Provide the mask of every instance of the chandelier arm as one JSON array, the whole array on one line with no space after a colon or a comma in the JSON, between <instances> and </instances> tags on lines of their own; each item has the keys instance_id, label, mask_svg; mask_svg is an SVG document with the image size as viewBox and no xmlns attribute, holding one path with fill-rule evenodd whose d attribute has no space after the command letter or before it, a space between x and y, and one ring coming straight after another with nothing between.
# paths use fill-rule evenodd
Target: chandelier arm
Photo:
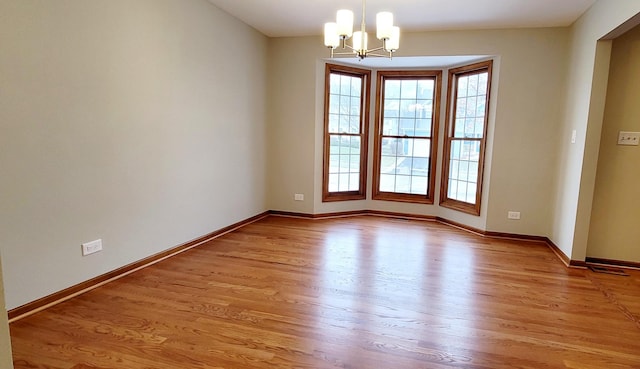
<instances>
[{"instance_id":1,"label":"chandelier arm","mask_svg":"<svg viewBox=\"0 0 640 369\"><path fill-rule=\"evenodd\" d=\"M366 55L367 57L371 56L376 57L385 57L389 58L390 56L391 55L383 54L371 53L367 53Z\"/></svg>"},{"instance_id":2,"label":"chandelier arm","mask_svg":"<svg viewBox=\"0 0 640 369\"><path fill-rule=\"evenodd\" d=\"M354 56L355 54L352 52L334 52L333 55L350 55Z\"/></svg>"},{"instance_id":3,"label":"chandelier arm","mask_svg":"<svg viewBox=\"0 0 640 369\"><path fill-rule=\"evenodd\" d=\"M342 47L342 49L347 49L355 51L358 51L352 47L353 46L347 44L343 44ZM345 54L352 54L350 53L342 53Z\"/></svg>"},{"instance_id":4,"label":"chandelier arm","mask_svg":"<svg viewBox=\"0 0 640 369\"><path fill-rule=\"evenodd\" d=\"M373 49L367 50L367 54L370 54L368 53L379 51L384 49L384 46L380 46L382 47L378 47Z\"/></svg>"}]
</instances>

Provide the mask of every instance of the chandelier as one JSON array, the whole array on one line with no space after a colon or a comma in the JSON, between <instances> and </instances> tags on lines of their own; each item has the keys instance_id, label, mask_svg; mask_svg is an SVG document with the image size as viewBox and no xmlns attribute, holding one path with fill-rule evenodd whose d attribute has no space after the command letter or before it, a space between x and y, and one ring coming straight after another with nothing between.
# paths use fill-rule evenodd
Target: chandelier
<instances>
[{"instance_id":1,"label":"chandelier","mask_svg":"<svg viewBox=\"0 0 640 369\"><path fill-rule=\"evenodd\" d=\"M326 47L330 48L332 58L336 55L355 55L361 60L368 56L385 57L392 58L393 54L399 47L400 30L398 26L393 26L393 14L390 12L378 12L376 18L376 38L382 41L382 46L371 49L368 49L368 36L365 26L365 4L366 0L362 0L362 19L360 31L353 32L354 15L352 11L343 9L337 11L336 22L332 22L324 24L324 43ZM350 52L333 52L339 46L343 49L348 49L353 50ZM352 37L352 45L346 44L346 40ZM376 52L383 52L386 54L380 54Z\"/></svg>"}]
</instances>

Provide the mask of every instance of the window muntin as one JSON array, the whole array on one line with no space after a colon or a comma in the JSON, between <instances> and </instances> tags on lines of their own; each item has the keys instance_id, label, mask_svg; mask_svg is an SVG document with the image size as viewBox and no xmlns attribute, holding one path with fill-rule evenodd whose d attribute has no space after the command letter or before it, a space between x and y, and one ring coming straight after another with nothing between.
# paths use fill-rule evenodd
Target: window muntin
<instances>
[{"instance_id":1,"label":"window muntin","mask_svg":"<svg viewBox=\"0 0 640 369\"><path fill-rule=\"evenodd\" d=\"M480 210L484 156L486 141L485 136L488 123L488 113L492 64L492 60L450 70L449 75L449 84L446 137L445 142L445 159L443 165L441 200L441 205L476 215L480 215Z\"/></svg>"},{"instance_id":2,"label":"window muntin","mask_svg":"<svg viewBox=\"0 0 640 369\"><path fill-rule=\"evenodd\" d=\"M356 68L327 64L325 82L325 111L323 201L332 201L364 199L366 188L366 160L367 148L368 94L370 83L370 71Z\"/></svg>"},{"instance_id":3,"label":"window muntin","mask_svg":"<svg viewBox=\"0 0 640 369\"><path fill-rule=\"evenodd\" d=\"M433 198L435 178L434 174L437 144L437 126L438 120L441 71L380 71L378 73L375 142L373 186L373 199L425 203L433 203Z\"/></svg>"}]
</instances>

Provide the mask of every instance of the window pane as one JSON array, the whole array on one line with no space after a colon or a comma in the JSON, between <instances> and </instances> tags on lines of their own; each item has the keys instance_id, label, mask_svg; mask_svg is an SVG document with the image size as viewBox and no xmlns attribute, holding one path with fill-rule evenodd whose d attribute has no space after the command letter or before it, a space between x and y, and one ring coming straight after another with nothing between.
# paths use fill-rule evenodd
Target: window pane
<instances>
[{"instance_id":1,"label":"window pane","mask_svg":"<svg viewBox=\"0 0 640 369\"><path fill-rule=\"evenodd\" d=\"M332 173L339 173L340 169L339 164L340 166L340 156L338 155L330 155L330 161L329 172Z\"/></svg>"},{"instance_id":2,"label":"window pane","mask_svg":"<svg viewBox=\"0 0 640 369\"><path fill-rule=\"evenodd\" d=\"M469 162L467 161L460 161L459 164L458 179L465 180L463 181L468 181L468 174Z\"/></svg>"},{"instance_id":3,"label":"window pane","mask_svg":"<svg viewBox=\"0 0 640 369\"><path fill-rule=\"evenodd\" d=\"M415 132L415 119L408 119L404 118L399 120L399 126L398 135L401 136L414 136Z\"/></svg>"},{"instance_id":4,"label":"window pane","mask_svg":"<svg viewBox=\"0 0 640 369\"><path fill-rule=\"evenodd\" d=\"M429 172L429 159L430 158L427 157L423 158L413 158L412 163L412 169L411 174L414 176L420 176L424 177L428 176Z\"/></svg>"},{"instance_id":5,"label":"window pane","mask_svg":"<svg viewBox=\"0 0 640 369\"><path fill-rule=\"evenodd\" d=\"M475 117L475 115L477 108L477 98L478 97L474 96L472 97L468 97L466 103L466 107L465 116L468 117Z\"/></svg>"},{"instance_id":6,"label":"window pane","mask_svg":"<svg viewBox=\"0 0 640 369\"><path fill-rule=\"evenodd\" d=\"M340 94L343 95L347 95L347 96L351 94L351 81L353 77L342 75L340 77Z\"/></svg>"},{"instance_id":7,"label":"window pane","mask_svg":"<svg viewBox=\"0 0 640 369\"><path fill-rule=\"evenodd\" d=\"M454 199L456 198L458 182L457 180L450 180L449 183L447 196Z\"/></svg>"},{"instance_id":8,"label":"window pane","mask_svg":"<svg viewBox=\"0 0 640 369\"><path fill-rule=\"evenodd\" d=\"M396 183L395 190L392 192L401 193L410 193L411 177L409 176L401 175L397 175L396 178Z\"/></svg>"},{"instance_id":9,"label":"window pane","mask_svg":"<svg viewBox=\"0 0 640 369\"><path fill-rule=\"evenodd\" d=\"M428 139L413 139L408 141L412 148L412 156L417 157L425 158L430 156L430 145L431 141Z\"/></svg>"},{"instance_id":10,"label":"window pane","mask_svg":"<svg viewBox=\"0 0 640 369\"><path fill-rule=\"evenodd\" d=\"M411 148L409 144L409 140L407 139L398 139L397 141L396 154L399 156L407 156L411 155Z\"/></svg>"},{"instance_id":11,"label":"window pane","mask_svg":"<svg viewBox=\"0 0 640 369\"><path fill-rule=\"evenodd\" d=\"M466 97L467 95L468 77L464 76L462 76L458 78L457 83L458 81L458 86L457 93L458 97Z\"/></svg>"},{"instance_id":12,"label":"window pane","mask_svg":"<svg viewBox=\"0 0 640 369\"><path fill-rule=\"evenodd\" d=\"M417 80L402 80L401 83L401 98L404 99L416 99L417 97Z\"/></svg>"},{"instance_id":13,"label":"window pane","mask_svg":"<svg viewBox=\"0 0 640 369\"><path fill-rule=\"evenodd\" d=\"M416 107L416 117L419 118L430 118L432 115L432 100L417 100Z\"/></svg>"},{"instance_id":14,"label":"window pane","mask_svg":"<svg viewBox=\"0 0 640 369\"><path fill-rule=\"evenodd\" d=\"M480 141L464 141L464 143L462 155L464 159L476 162L480 161L479 160L480 152L481 144L480 146Z\"/></svg>"},{"instance_id":15,"label":"window pane","mask_svg":"<svg viewBox=\"0 0 640 369\"><path fill-rule=\"evenodd\" d=\"M400 117L415 118L416 116L416 104L414 100L400 100Z\"/></svg>"},{"instance_id":16,"label":"window pane","mask_svg":"<svg viewBox=\"0 0 640 369\"><path fill-rule=\"evenodd\" d=\"M415 131L415 136L422 137L431 137L431 119L418 119L416 120Z\"/></svg>"},{"instance_id":17,"label":"window pane","mask_svg":"<svg viewBox=\"0 0 640 369\"><path fill-rule=\"evenodd\" d=\"M443 179L445 189L442 194L442 205L474 214L480 214L480 209L477 198L482 176L480 159L482 150L485 144L485 130L486 126L489 79L492 62L488 61L469 66L452 69L450 73L450 83L455 84L452 89L455 93L450 96L454 105L451 120L447 122L448 143L449 151L445 156L449 161L447 165L449 171L445 174L447 178ZM446 202L450 199L470 205L468 208L457 204L449 206ZM469 67L478 68L474 70Z\"/></svg>"},{"instance_id":18,"label":"window pane","mask_svg":"<svg viewBox=\"0 0 640 369\"><path fill-rule=\"evenodd\" d=\"M339 129L339 133L349 133L350 131L350 117L347 115L340 115Z\"/></svg>"},{"instance_id":19,"label":"window pane","mask_svg":"<svg viewBox=\"0 0 640 369\"><path fill-rule=\"evenodd\" d=\"M412 177L411 188L410 193L413 194L426 195L428 190L428 178L426 177L414 177L416 176Z\"/></svg>"},{"instance_id":20,"label":"window pane","mask_svg":"<svg viewBox=\"0 0 640 369\"><path fill-rule=\"evenodd\" d=\"M383 138L382 140L381 151L382 155L395 155L396 151L397 144L396 143L397 139L395 138Z\"/></svg>"},{"instance_id":21,"label":"window pane","mask_svg":"<svg viewBox=\"0 0 640 369\"><path fill-rule=\"evenodd\" d=\"M478 91L479 91L484 95L486 95L487 91L488 79L488 74L487 72L483 72L478 75L479 79L479 84Z\"/></svg>"},{"instance_id":22,"label":"window pane","mask_svg":"<svg viewBox=\"0 0 640 369\"><path fill-rule=\"evenodd\" d=\"M340 173L339 176L338 191L349 191L349 173Z\"/></svg>"},{"instance_id":23,"label":"window pane","mask_svg":"<svg viewBox=\"0 0 640 369\"><path fill-rule=\"evenodd\" d=\"M479 140L456 140L451 142L451 152L449 166L449 171L450 185L447 193L449 198L469 203L474 205L478 178L479 156L481 144Z\"/></svg>"},{"instance_id":24,"label":"window pane","mask_svg":"<svg viewBox=\"0 0 640 369\"><path fill-rule=\"evenodd\" d=\"M476 195L477 185L474 183L469 183L467 187L467 193L466 202L471 203L475 203L476 199Z\"/></svg>"},{"instance_id":25,"label":"window pane","mask_svg":"<svg viewBox=\"0 0 640 369\"><path fill-rule=\"evenodd\" d=\"M475 123L475 119L473 118L468 118L464 120L464 137L468 138L472 138L476 136L474 135Z\"/></svg>"},{"instance_id":26,"label":"window pane","mask_svg":"<svg viewBox=\"0 0 640 369\"><path fill-rule=\"evenodd\" d=\"M383 121L383 128L382 133L383 135L392 136L398 136L399 120L395 118L385 118Z\"/></svg>"},{"instance_id":27,"label":"window pane","mask_svg":"<svg viewBox=\"0 0 640 369\"><path fill-rule=\"evenodd\" d=\"M329 95L329 113L336 114L340 113L339 112L339 95L338 95L333 94Z\"/></svg>"},{"instance_id":28,"label":"window pane","mask_svg":"<svg viewBox=\"0 0 640 369\"><path fill-rule=\"evenodd\" d=\"M347 116L350 114L350 104L351 100L350 96L346 95L341 95L340 98L340 114Z\"/></svg>"},{"instance_id":29,"label":"window pane","mask_svg":"<svg viewBox=\"0 0 640 369\"><path fill-rule=\"evenodd\" d=\"M351 97L350 102L350 116L354 116L359 118L360 114L360 98L358 97Z\"/></svg>"},{"instance_id":30,"label":"window pane","mask_svg":"<svg viewBox=\"0 0 640 369\"><path fill-rule=\"evenodd\" d=\"M484 118L485 114L486 102L486 95L482 95L477 98L476 109L475 117L479 117Z\"/></svg>"},{"instance_id":31,"label":"window pane","mask_svg":"<svg viewBox=\"0 0 640 369\"><path fill-rule=\"evenodd\" d=\"M452 160L450 161L449 174L449 178L454 179L459 179L458 175L459 167L459 161L457 160Z\"/></svg>"},{"instance_id":32,"label":"window pane","mask_svg":"<svg viewBox=\"0 0 640 369\"><path fill-rule=\"evenodd\" d=\"M364 198L364 192L360 185L364 180L361 170L364 157L362 152L363 146L363 121L362 116L364 107L369 105L363 98L363 92L370 87L368 80L370 75L369 71L350 67L348 68L329 64L327 69L329 82L325 97L328 101L328 110L325 118L327 141L325 171L326 175L324 179L327 192L323 192L323 201L329 201L355 198L353 191ZM336 192L348 192L344 197L334 196Z\"/></svg>"},{"instance_id":33,"label":"window pane","mask_svg":"<svg viewBox=\"0 0 640 369\"><path fill-rule=\"evenodd\" d=\"M349 179L349 191L357 191L359 188L359 183L360 177L359 173L351 173Z\"/></svg>"},{"instance_id":34,"label":"window pane","mask_svg":"<svg viewBox=\"0 0 640 369\"><path fill-rule=\"evenodd\" d=\"M431 162L431 141L433 125L436 82L436 77L427 74L409 78L408 74L400 77L383 76L382 82L385 93L380 103L383 107L379 151L375 153L380 157L378 172L374 174L378 181L378 187L375 192L385 192L384 199L394 199L391 194L399 194L398 199L405 201L410 198L403 195L416 195L425 196L429 195L429 190Z\"/></svg>"},{"instance_id":35,"label":"window pane","mask_svg":"<svg viewBox=\"0 0 640 369\"><path fill-rule=\"evenodd\" d=\"M386 99L384 103L384 117L386 118L399 117L400 115L400 100L390 99Z\"/></svg>"},{"instance_id":36,"label":"window pane","mask_svg":"<svg viewBox=\"0 0 640 369\"><path fill-rule=\"evenodd\" d=\"M330 77L330 94L339 94L340 92L340 82L341 76L337 74L331 74Z\"/></svg>"},{"instance_id":37,"label":"window pane","mask_svg":"<svg viewBox=\"0 0 640 369\"><path fill-rule=\"evenodd\" d=\"M380 191L385 192L394 192L395 186L395 176L393 175L381 174L380 177Z\"/></svg>"},{"instance_id":38,"label":"window pane","mask_svg":"<svg viewBox=\"0 0 640 369\"><path fill-rule=\"evenodd\" d=\"M329 174L329 185L328 187L330 192L337 192L338 190L339 175L337 174L331 173L333 174Z\"/></svg>"},{"instance_id":39,"label":"window pane","mask_svg":"<svg viewBox=\"0 0 640 369\"><path fill-rule=\"evenodd\" d=\"M485 121L484 118L476 118L475 121L475 130L476 138L482 138L484 135L484 125Z\"/></svg>"},{"instance_id":40,"label":"window pane","mask_svg":"<svg viewBox=\"0 0 640 369\"><path fill-rule=\"evenodd\" d=\"M467 182L462 181L458 181L457 191L455 195L454 199L466 202L467 194L466 196L467 190Z\"/></svg>"},{"instance_id":41,"label":"window pane","mask_svg":"<svg viewBox=\"0 0 640 369\"><path fill-rule=\"evenodd\" d=\"M400 97L400 81L398 80L386 80L384 81L385 89L385 100L388 99L399 99Z\"/></svg>"},{"instance_id":42,"label":"window pane","mask_svg":"<svg viewBox=\"0 0 640 369\"><path fill-rule=\"evenodd\" d=\"M466 116L466 110L467 98L465 97L461 97L463 98L458 98L456 104L456 118L465 118Z\"/></svg>"},{"instance_id":43,"label":"window pane","mask_svg":"<svg viewBox=\"0 0 640 369\"><path fill-rule=\"evenodd\" d=\"M418 98L421 99L433 99L434 89L434 81L432 80L419 80L418 83Z\"/></svg>"},{"instance_id":44,"label":"window pane","mask_svg":"<svg viewBox=\"0 0 640 369\"><path fill-rule=\"evenodd\" d=\"M339 115L337 114L329 114L329 128L328 126L329 133L339 133Z\"/></svg>"},{"instance_id":45,"label":"window pane","mask_svg":"<svg viewBox=\"0 0 640 369\"><path fill-rule=\"evenodd\" d=\"M330 157L329 170L329 174L338 174L332 178L330 175L330 191L352 191L354 186L348 175L360 175L361 139L359 136L340 135L332 135L330 139L330 143L329 153ZM359 179L355 182L359 187ZM331 187L332 182L335 187ZM359 190L357 187L355 190Z\"/></svg>"},{"instance_id":46,"label":"window pane","mask_svg":"<svg viewBox=\"0 0 640 369\"><path fill-rule=\"evenodd\" d=\"M451 151L450 158L453 159L459 159L460 157L461 141L457 140L451 142Z\"/></svg>"},{"instance_id":47,"label":"window pane","mask_svg":"<svg viewBox=\"0 0 640 369\"><path fill-rule=\"evenodd\" d=\"M478 76L477 74L475 75L471 75L467 77L468 82L467 91L467 96L476 96L478 93Z\"/></svg>"},{"instance_id":48,"label":"window pane","mask_svg":"<svg viewBox=\"0 0 640 369\"><path fill-rule=\"evenodd\" d=\"M360 167L360 155L351 155L350 160L350 164L349 171L352 173L359 173Z\"/></svg>"},{"instance_id":49,"label":"window pane","mask_svg":"<svg viewBox=\"0 0 640 369\"><path fill-rule=\"evenodd\" d=\"M361 78L353 77L351 77L351 95L360 98L361 94L361 86L362 82Z\"/></svg>"},{"instance_id":50,"label":"window pane","mask_svg":"<svg viewBox=\"0 0 640 369\"><path fill-rule=\"evenodd\" d=\"M463 138L464 136L465 123L465 119L461 119L459 118L455 120L454 135L453 137L458 138Z\"/></svg>"},{"instance_id":51,"label":"window pane","mask_svg":"<svg viewBox=\"0 0 640 369\"><path fill-rule=\"evenodd\" d=\"M474 180L474 182L476 182L478 177L478 172L479 164L476 160L475 162L469 162L469 178Z\"/></svg>"},{"instance_id":52,"label":"window pane","mask_svg":"<svg viewBox=\"0 0 640 369\"><path fill-rule=\"evenodd\" d=\"M380 163L380 176L387 178L385 183L380 183L380 191L400 193L417 194L422 194L426 195L428 189L427 184L429 175L431 143L429 139L414 139L410 138L402 139L394 139L388 138L383 140L383 149L387 148L386 152L383 152ZM390 178L395 175L395 179L392 186Z\"/></svg>"},{"instance_id":53,"label":"window pane","mask_svg":"<svg viewBox=\"0 0 640 369\"><path fill-rule=\"evenodd\" d=\"M349 164L350 159L350 155L340 155L340 161L339 172L342 173L348 173L350 170L350 162Z\"/></svg>"}]
</instances>

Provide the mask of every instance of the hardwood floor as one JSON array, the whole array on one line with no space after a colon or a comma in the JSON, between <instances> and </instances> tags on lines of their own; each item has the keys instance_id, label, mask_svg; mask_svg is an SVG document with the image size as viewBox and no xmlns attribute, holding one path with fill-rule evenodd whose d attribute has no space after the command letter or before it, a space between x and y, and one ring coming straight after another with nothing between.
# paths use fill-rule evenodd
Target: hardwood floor
<instances>
[{"instance_id":1,"label":"hardwood floor","mask_svg":"<svg viewBox=\"0 0 640 369\"><path fill-rule=\"evenodd\" d=\"M629 271L630 276L624 277L566 268L544 244L482 238L438 223L366 216L323 220L296 219L271 216L179 255L10 325L15 368L172 368L443 368L563 368L582 369L611 368L640 368L640 272Z\"/></svg>"}]
</instances>

